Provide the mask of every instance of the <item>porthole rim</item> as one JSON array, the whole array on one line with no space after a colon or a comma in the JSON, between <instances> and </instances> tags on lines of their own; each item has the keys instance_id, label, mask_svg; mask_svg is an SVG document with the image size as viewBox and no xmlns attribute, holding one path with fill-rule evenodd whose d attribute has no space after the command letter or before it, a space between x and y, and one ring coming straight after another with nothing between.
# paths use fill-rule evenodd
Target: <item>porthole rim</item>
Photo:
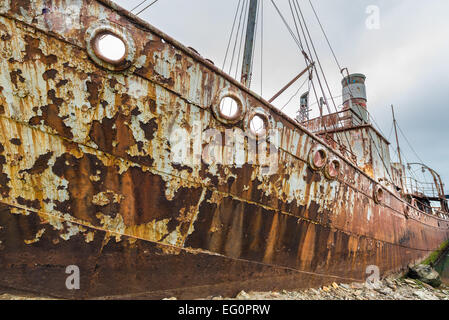
<instances>
[{"instance_id":1,"label":"porthole rim","mask_svg":"<svg viewBox=\"0 0 449 320\"><path fill-rule=\"evenodd\" d=\"M326 177L331 180L335 180L338 179L341 173L341 169L342 167L340 159L339 159L335 157L329 157L326 165L325 172ZM333 176L330 173L330 166L332 163L336 163L338 164L337 175Z\"/></svg>"},{"instance_id":2,"label":"porthole rim","mask_svg":"<svg viewBox=\"0 0 449 320\"><path fill-rule=\"evenodd\" d=\"M269 130L270 125L269 124L269 120L266 114L259 112L253 112L249 117L248 124L248 128L251 134L259 138L265 136ZM252 129L251 124L252 120L256 117L257 117L261 118L264 124L264 128L262 133L257 133Z\"/></svg>"},{"instance_id":3,"label":"porthole rim","mask_svg":"<svg viewBox=\"0 0 449 320\"><path fill-rule=\"evenodd\" d=\"M135 61L136 51L134 40L128 31L123 27L108 21L103 20L92 25L86 32L86 47L89 57L99 66L114 72L115 71L119 72L130 68ZM102 34L110 34L119 38L124 43L126 52L123 58L118 61L114 61L106 57L96 50L95 42Z\"/></svg>"},{"instance_id":4,"label":"porthole rim","mask_svg":"<svg viewBox=\"0 0 449 320\"><path fill-rule=\"evenodd\" d=\"M117 66L121 65L126 59L128 55L129 49L129 47L125 39L121 35L109 30L102 30L95 34L95 35L91 40L91 45L96 56L100 59L109 64ZM99 47L98 49L98 44L100 40L99 38L106 35L111 35L115 37L116 37L122 41L125 47L125 52L123 55L123 57L118 60L113 60L108 58L101 53Z\"/></svg>"},{"instance_id":5,"label":"porthole rim","mask_svg":"<svg viewBox=\"0 0 449 320\"><path fill-rule=\"evenodd\" d=\"M315 145L317 146L312 147L310 152L309 155L309 164L313 170L318 171L319 171L326 167L329 157L329 156L328 152L326 148L320 145ZM324 152L325 156L325 158L322 166L316 166L314 162L314 156L316 153L321 151Z\"/></svg>"},{"instance_id":6,"label":"porthole rim","mask_svg":"<svg viewBox=\"0 0 449 320\"><path fill-rule=\"evenodd\" d=\"M241 121L245 117L247 108L246 103L242 95L234 89L230 88L224 88L217 94L211 106L211 109L217 120L218 120L224 124L230 125L234 125ZM235 100L239 109L235 116L229 117L221 112L221 104L222 100L227 97L231 98Z\"/></svg>"}]
</instances>

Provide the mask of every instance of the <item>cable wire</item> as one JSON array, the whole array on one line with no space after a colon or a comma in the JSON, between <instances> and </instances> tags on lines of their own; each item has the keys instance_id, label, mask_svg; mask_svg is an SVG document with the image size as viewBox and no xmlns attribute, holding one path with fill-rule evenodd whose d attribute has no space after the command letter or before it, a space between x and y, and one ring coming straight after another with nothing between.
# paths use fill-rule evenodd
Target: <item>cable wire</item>
<instances>
[{"instance_id":1,"label":"cable wire","mask_svg":"<svg viewBox=\"0 0 449 320\"><path fill-rule=\"evenodd\" d=\"M144 0L141 2L136 6L132 9L129 11L132 12L138 8L143 4L149 0Z\"/></svg>"},{"instance_id":2,"label":"cable wire","mask_svg":"<svg viewBox=\"0 0 449 320\"><path fill-rule=\"evenodd\" d=\"M137 16L145 11L157 2L160 0L155 0L146 7L137 13L136 16Z\"/></svg>"},{"instance_id":3,"label":"cable wire","mask_svg":"<svg viewBox=\"0 0 449 320\"><path fill-rule=\"evenodd\" d=\"M257 33L259 26L260 7L261 6L258 6L257 11L255 27L255 30L254 43L251 55L251 61L253 61L255 51L257 42ZM251 67L248 77L248 80L249 88L251 87L252 71L252 64Z\"/></svg>"},{"instance_id":4,"label":"cable wire","mask_svg":"<svg viewBox=\"0 0 449 320\"><path fill-rule=\"evenodd\" d=\"M401 128L396 121L397 126L399 129L402 135L405 139L410 148L415 155L419 160L421 163L425 163L424 162L417 153L405 135Z\"/></svg>"},{"instance_id":5,"label":"cable wire","mask_svg":"<svg viewBox=\"0 0 449 320\"><path fill-rule=\"evenodd\" d=\"M302 84L298 89L287 102L280 110L281 111L286 107L299 92L309 79L307 77L304 82Z\"/></svg>"},{"instance_id":6,"label":"cable wire","mask_svg":"<svg viewBox=\"0 0 449 320\"><path fill-rule=\"evenodd\" d=\"M318 22L326 40L329 47L331 51L336 63L338 67L340 72L341 72L342 69L340 64L332 47L325 31L321 22L313 5L311 0L309 0L310 5Z\"/></svg>"},{"instance_id":7,"label":"cable wire","mask_svg":"<svg viewBox=\"0 0 449 320\"><path fill-rule=\"evenodd\" d=\"M240 27L241 25L244 8L244 6L247 0L244 0L243 3L240 14L238 27L236 32L236 36L234 44L232 56L228 74L231 75L231 72L235 56L235 51L237 47L239 33L240 31Z\"/></svg>"},{"instance_id":8,"label":"cable wire","mask_svg":"<svg viewBox=\"0 0 449 320\"><path fill-rule=\"evenodd\" d=\"M291 29L286 20L277 6L273 0L270 0L273 5L275 8L277 12L281 18L284 24L288 30L293 39L301 51L302 52L304 51L301 45Z\"/></svg>"},{"instance_id":9,"label":"cable wire","mask_svg":"<svg viewBox=\"0 0 449 320\"><path fill-rule=\"evenodd\" d=\"M239 49L237 57L238 58L237 61L236 69L234 78L237 79L237 76L239 71L240 63L241 53L243 46L243 41L247 27L247 22L248 22L246 18L248 13L250 2L251 1L247 1L247 5L245 9L245 12L243 16L244 17L242 29L240 39Z\"/></svg>"},{"instance_id":10,"label":"cable wire","mask_svg":"<svg viewBox=\"0 0 449 320\"><path fill-rule=\"evenodd\" d=\"M232 38L234 32L235 24L237 19L238 13L240 6L242 0L239 0L236 11L234 17L234 19L230 35L228 42L227 49L226 48L225 58L224 58L222 70L224 69L228 54Z\"/></svg>"},{"instance_id":11,"label":"cable wire","mask_svg":"<svg viewBox=\"0 0 449 320\"><path fill-rule=\"evenodd\" d=\"M334 107L336 114L337 122L341 121L335 102L332 97L332 94L318 55L310 33L305 19L298 1L293 1L293 5L302 31L304 36L307 47L309 51L309 55L313 58L313 55L308 44L310 40L310 42L314 54L323 77ZM325 92L321 82L320 76L317 69L315 68L317 79L319 85L329 114L331 114L328 100ZM343 134L347 141L347 145L349 148L351 153L353 153L351 145L347 136L347 132L344 132ZM335 136L339 145L343 146L343 145L338 134L335 135ZM337 127L337 123L333 124L334 129L338 128ZM307 42L307 36L308 36L309 40ZM327 130L325 127L325 131L327 134ZM299 13L302 17L300 19ZM322 111L320 111L321 115L322 117Z\"/></svg>"}]
</instances>

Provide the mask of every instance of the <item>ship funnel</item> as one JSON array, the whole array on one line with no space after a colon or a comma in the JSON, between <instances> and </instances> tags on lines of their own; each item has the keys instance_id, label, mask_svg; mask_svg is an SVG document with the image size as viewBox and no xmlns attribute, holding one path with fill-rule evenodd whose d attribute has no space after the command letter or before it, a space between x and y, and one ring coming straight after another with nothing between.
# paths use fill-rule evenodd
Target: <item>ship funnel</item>
<instances>
[{"instance_id":1,"label":"ship funnel","mask_svg":"<svg viewBox=\"0 0 449 320\"><path fill-rule=\"evenodd\" d=\"M351 74L343 79L342 82L343 110L350 110L353 115L352 120L354 125L358 125L369 122L369 118L367 108L367 104L366 89L365 84L366 76L362 74Z\"/></svg>"}]
</instances>

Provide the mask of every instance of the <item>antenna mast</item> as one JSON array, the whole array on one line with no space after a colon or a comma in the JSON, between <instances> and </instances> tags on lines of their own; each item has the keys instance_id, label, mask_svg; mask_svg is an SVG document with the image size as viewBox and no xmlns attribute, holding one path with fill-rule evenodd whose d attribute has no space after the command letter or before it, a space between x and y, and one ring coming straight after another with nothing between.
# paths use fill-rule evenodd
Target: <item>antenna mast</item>
<instances>
[{"instance_id":1,"label":"antenna mast","mask_svg":"<svg viewBox=\"0 0 449 320\"><path fill-rule=\"evenodd\" d=\"M247 26L245 43L245 47L243 59L241 79L241 83L248 88L250 87L252 71L253 57L253 51L255 40L255 34L256 24L258 5L259 0L250 0L250 4L249 9Z\"/></svg>"}]
</instances>

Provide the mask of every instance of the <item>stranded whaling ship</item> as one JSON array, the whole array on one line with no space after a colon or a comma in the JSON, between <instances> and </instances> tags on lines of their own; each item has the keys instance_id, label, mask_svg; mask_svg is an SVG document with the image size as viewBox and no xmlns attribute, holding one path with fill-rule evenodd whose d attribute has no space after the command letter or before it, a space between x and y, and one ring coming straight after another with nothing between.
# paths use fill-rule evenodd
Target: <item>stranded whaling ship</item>
<instances>
[{"instance_id":1,"label":"stranded whaling ship","mask_svg":"<svg viewBox=\"0 0 449 320\"><path fill-rule=\"evenodd\" d=\"M382 275L399 270L427 256L449 238L449 213L442 183L437 174L429 168L435 178L434 194L428 195L408 187L404 164L391 162L388 141L369 121L364 75L347 73L343 80L343 109L308 119L308 93L302 96L298 119L292 119L250 90L255 19L258 1L249 1L242 79L237 81L191 48L186 47L141 19L108 0L0 0L0 287L64 298L159 298L171 296L187 298L235 294L241 290L269 290L292 289L324 285L334 282L365 281L367 266L378 266ZM319 80L319 66L312 51L303 50L307 68L299 75ZM107 36L124 47L120 57L111 57L100 43ZM80 281L79 290L67 288L67 266L78 266ZM227 101L233 106L230 113L223 111L222 104ZM332 105L324 94L320 108Z\"/></svg>"}]
</instances>

